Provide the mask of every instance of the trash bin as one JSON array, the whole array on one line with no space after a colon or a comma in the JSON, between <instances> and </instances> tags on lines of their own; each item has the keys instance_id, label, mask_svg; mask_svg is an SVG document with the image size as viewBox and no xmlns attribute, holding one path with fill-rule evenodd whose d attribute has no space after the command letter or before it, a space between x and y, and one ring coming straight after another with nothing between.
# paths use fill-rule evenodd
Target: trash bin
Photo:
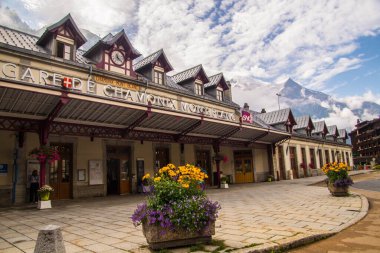
<instances>
[{"instance_id":1,"label":"trash bin","mask_svg":"<svg viewBox=\"0 0 380 253\"><path fill-rule=\"evenodd\" d=\"M289 180L293 180L293 172L294 171L290 170L288 172L288 178Z\"/></svg>"}]
</instances>

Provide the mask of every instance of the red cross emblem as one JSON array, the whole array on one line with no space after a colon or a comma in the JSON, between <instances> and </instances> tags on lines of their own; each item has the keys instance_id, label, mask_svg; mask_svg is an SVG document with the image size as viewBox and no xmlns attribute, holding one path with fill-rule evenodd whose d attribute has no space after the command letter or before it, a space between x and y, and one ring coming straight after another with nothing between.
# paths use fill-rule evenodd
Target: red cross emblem
<instances>
[{"instance_id":1,"label":"red cross emblem","mask_svg":"<svg viewBox=\"0 0 380 253\"><path fill-rule=\"evenodd\" d=\"M72 88L72 79L67 77L64 77L62 81L62 85L64 88L68 88L68 89Z\"/></svg>"}]
</instances>

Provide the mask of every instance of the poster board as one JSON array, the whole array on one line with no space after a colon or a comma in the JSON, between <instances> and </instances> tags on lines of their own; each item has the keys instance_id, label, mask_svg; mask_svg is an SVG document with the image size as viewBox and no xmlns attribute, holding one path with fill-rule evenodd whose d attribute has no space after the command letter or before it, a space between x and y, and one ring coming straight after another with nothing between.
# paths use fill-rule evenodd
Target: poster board
<instances>
[{"instance_id":1,"label":"poster board","mask_svg":"<svg viewBox=\"0 0 380 253\"><path fill-rule=\"evenodd\" d=\"M78 181L86 181L86 170L84 169L79 169L78 172Z\"/></svg>"},{"instance_id":2,"label":"poster board","mask_svg":"<svg viewBox=\"0 0 380 253\"><path fill-rule=\"evenodd\" d=\"M38 160L34 159L31 159L27 160L27 178L26 182L27 184L27 188L31 187L30 186L29 178L32 174L33 171L36 170L38 171L38 175L40 175L40 162Z\"/></svg>"},{"instance_id":3,"label":"poster board","mask_svg":"<svg viewBox=\"0 0 380 253\"><path fill-rule=\"evenodd\" d=\"M103 179L103 171L102 160L89 160L89 184L92 185L97 185L104 184Z\"/></svg>"}]
</instances>

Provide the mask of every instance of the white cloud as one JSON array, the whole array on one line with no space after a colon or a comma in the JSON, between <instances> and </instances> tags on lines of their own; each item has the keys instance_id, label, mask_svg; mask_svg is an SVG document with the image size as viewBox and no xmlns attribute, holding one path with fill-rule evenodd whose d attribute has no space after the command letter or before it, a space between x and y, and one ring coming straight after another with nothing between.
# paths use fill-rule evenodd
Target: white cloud
<instances>
[{"instance_id":1,"label":"white cloud","mask_svg":"<svg viewBox=\"0 0 380 253\"><path fill-rule=\"evenodd\" d=\"M355 110L353 109L358 109L362 107L363 102L369 101L370 102L378 103L379 105L380 99L380 94L376 94L371 91L368 91L363 94L364 95L358 96L360 95L353 96L349 96L342 98L334 98L339 101L344 102L348 105L350 109Z\"/></svg>"}]
</instances>

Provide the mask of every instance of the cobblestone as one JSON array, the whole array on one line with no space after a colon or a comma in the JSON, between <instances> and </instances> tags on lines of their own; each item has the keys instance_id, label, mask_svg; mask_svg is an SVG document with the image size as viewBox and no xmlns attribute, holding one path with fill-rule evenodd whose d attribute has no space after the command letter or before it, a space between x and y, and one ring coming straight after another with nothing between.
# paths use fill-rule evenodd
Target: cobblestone
<instances>
[{"instance_id":1,"label":"cobblestone","mask_svg":"<svg viewBox=\"0 0 380 253\"><path fill-rule=\"evenodd\" d=\"M222 207L216 226L216 233L214 239L224 240L225 245L234 248L241 248L259 244L254 247L250 247L248 251L253 251L272 247L298 240L302 240L314 235L337 232L356 222L366 214L368 207L365 198L355 194L342 198L336 198L331 196L327 188L306 185L323 179L322 177L268 183L233 185L228 189L214 189L208 190L208 196L212 199L218 201ZM142 232L141 227L135 228L130 220L131 215L139 202L143 201L144 196L124 196L62 201L54 201L52 209L40 211L33 205L0 209L0 246L1 252L32 252L39 229L49 224L60 225L67 252L149 252L146 248L147 244ZM248 252L247 247L236 252ZM175 251L188 252L188 248Z\"/></svg>"}]
</instances>

